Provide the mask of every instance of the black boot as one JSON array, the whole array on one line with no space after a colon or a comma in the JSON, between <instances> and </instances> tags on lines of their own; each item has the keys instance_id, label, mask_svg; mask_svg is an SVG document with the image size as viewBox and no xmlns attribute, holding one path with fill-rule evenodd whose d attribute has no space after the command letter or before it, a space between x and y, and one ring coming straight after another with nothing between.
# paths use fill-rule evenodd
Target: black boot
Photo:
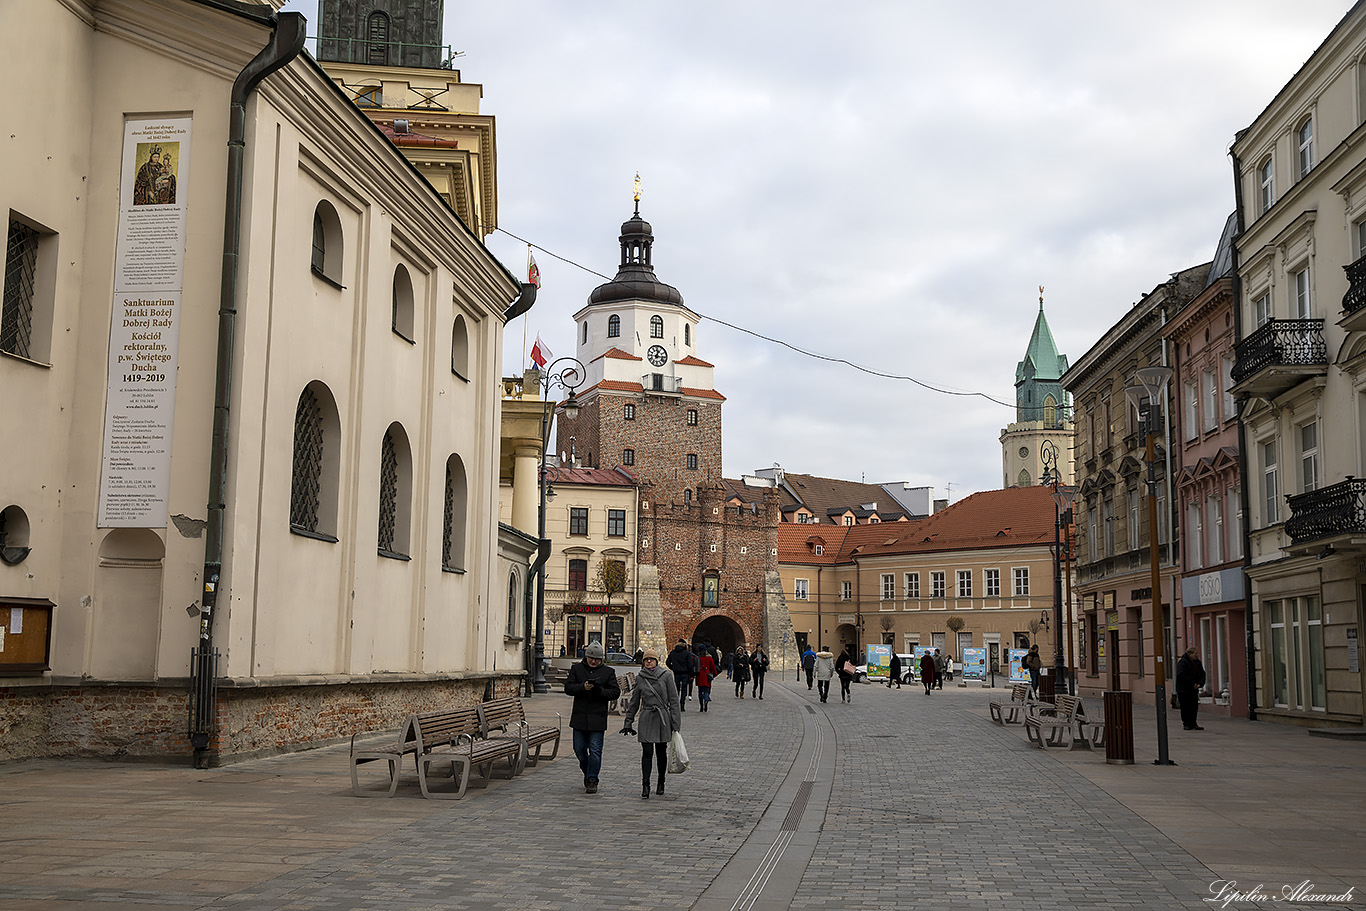
<instances>
[{"instance_id":1,"label":"black boot","mask_svg":"<svg viewBox=\"0 0 1366 911\"><path fill-rule=\"evenodd\" d=\"M665 787L665 781L663 776L661 774L656 787L656 794L663 794ZM646 790L648 790L648 780L646 786Z\"/></svg>"},{"instance_id":2,"label":"black boot","mask_svg":"<svg viewBox=\"0 0 1366 911\"><path fill-rule=\"evenodd\" d=\"M641 795L642 799L649 799L650 795L650 784L649 779L647 776L643 781L642 791Z\"/></svg>"}]
</instances>

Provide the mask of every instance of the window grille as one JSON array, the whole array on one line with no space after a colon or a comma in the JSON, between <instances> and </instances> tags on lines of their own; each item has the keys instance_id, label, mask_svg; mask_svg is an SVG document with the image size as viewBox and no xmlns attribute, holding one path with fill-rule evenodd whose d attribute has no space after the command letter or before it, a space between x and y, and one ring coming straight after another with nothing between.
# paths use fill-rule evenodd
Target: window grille
<instances>
[{"instance_id":1,"label":"window grille","mask_svg":"<svg viewBox=\"0 0 1366 911\"><path fill-rule=\"evenodd\" d=\"M296 413L294 440L290 522L293 527L317 533L324 446L324 438L321 408L313 390L305 389L300 397Z\"/></svg>"},{"instance_id":2,"label":"window grille","mask_svg":"<svg viewBox=\"0 0 1366 911\"><path fill-rule=\"evenodd\" d=\"M3 302L3 308L0 312L0 350L24 357L30 357L34 286L39 236L38 231L12 219L9 224Z\"/></svg>"},{"instance_id":3,"label":"window grille","mask_svg":"<svg viewBox=\"0 0 1366 911\"><path fill-rule=\"evenodd\" d=\"M448 464L446 470L444 497L443 530L442 545L442 566L449 569L456 568L452 560L455 494L452 467Z\"/></svg>"},{"instance_id":4,"label":"window grille","mask_svg":"<svg viewBox=\"0 0 1366 911\"><path fill-rule=\"evenodd\" d=\"M664 338L664 327L662 317L656 315L651 317L650 323L651 329L651 338Z\"/></svg>"},{"instance_id":5,"label":"window grille","mask_svg":"<svg viewBox=\"0 0 1366 911\"><path fill-rule=\"evenodd\" d=\"M398 485L398 459L392 433L386 432L382 443L380 481L380 498L378 522L378 546L381 551L393 552L394 548Z\"/></svg>"},{"instance_id":6,"label":"window grille","mask_svg":"<svg viewBox=\"0 0 1366 911\"><path fill-rule=\"evenodd\" d=\"M368 58L367 62L371 65L388 65L388 50L389 18L382 12L375 11L368 18Z\"/></svg>"},{"instance_id":7,"label":"window grille","mask_svg":"<svg viewBox=\"0 0 1366 911\"><path fill-rule=\"evenodd\" d=\"M620 337L620 317L615 314L609 317L607 329L607 337L612 338Z\"/></svg>"},{"instance_id":8,"label":"window grille","mask_svg":"<svg viewBox=\"0 0 1366 911\"><path fill-rule=\"evenodd\" d=\"M311 265L312 271L318 274L325 274L326 254L326 240L324 222L321 212L315 210L313 220Z\"/></svg>"}]
</instances>

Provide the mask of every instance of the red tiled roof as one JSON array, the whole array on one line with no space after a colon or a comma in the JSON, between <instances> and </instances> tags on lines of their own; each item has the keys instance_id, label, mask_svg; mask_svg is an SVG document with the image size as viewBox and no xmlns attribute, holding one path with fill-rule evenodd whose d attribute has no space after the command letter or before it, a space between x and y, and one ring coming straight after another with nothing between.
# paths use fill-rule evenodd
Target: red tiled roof
<instances>
[{"instance_id":1,"label":"red tiled roof","mask_svg":"<svg viewBox=\"0 0 1366 911\"><path fill-rule=\"evenodd\" d=\"M700 359L693 355L689 355L681 359L676 360L675 363L684 365L708 367L715 367L710 363Z\"/></svg>"},{"instance_id":2,"label":"red tiled roof","mask_svg":"<svg viewBox=\"0 0 1366 911\"><path fill-rule=\"evenodd\" d=\"M612 347L593 360L605 358L623 359L637 361L642 361L641 357L633 355L617 347Z\"/></svg>"},{"instance_id":3,"label":"red tiled roof","mask_svg":"<svg viewBox=\"0 0 1366 911\"><path fill-rule=\"evenodd\" d=\"M644 387L640 383L625 381L603 380L580 393L580 396L584 395L595 390L611 392L642 392Z\"/></svg>"},{"instance_id":4,"label":"red tiled roof","mask_svg":"<svg viewBox=\"0 0 1366 911\"><path fill-rule=\"evenodd\" d=\"M725 396L715 390L689 387L680 387L680 392L685 395L703 398L710 398L722 401L726 400Z\"/></svg>"},{"instance_id":5,"label":"red tiled roof","mask_svg":"<svg viewBox=\"0 0 1366 911\"><path fill-rule=\"evenodd\" d=\"M399 133L394 130L391 124L376 123L379 128L391 142L400 147L453 148L459 148L457 140L444 139L411 132Z\"/></svg>"},{"instance_id":6,"label":"red tiled roof","mask_svg":"<svg viewBox=\"0 0 1366 911\"><path fill-rule=\"evenodd\" d=\"M860 556L973 549L1052 544L1056 519L1055 506L1049 487L1033 486L978 492L925 519L910 523L890 523L849 526L840 559L850 560L856 547Z\"/></svg>"},{"instance_id":7,"label":"red tiled roof","mask_svg":"<svg viewBox=\"0 0 1366 911\"><path fill-rule=\"evenodd\" d=\"M778 525L776 532L776 542L779 563L830 564L848 561L847 557L841 562L842 541L852 526L828 526L817 533L813 531L812 526L787 523ZM825 553L819 555L814 553L814 544L823 544Z\"/></svg>"},{"instance_id":8,"label":"red tiled roof","mask_svg":"<svg viewBox=\"0 0 1366 911\"><path fill-rule=\"evenodd\" d=\"M629 487L635 485L635 480L622 469L573 468L565 466L548 468L547 479L555 484L568 484Z\"/></svg>"}]
</instances>

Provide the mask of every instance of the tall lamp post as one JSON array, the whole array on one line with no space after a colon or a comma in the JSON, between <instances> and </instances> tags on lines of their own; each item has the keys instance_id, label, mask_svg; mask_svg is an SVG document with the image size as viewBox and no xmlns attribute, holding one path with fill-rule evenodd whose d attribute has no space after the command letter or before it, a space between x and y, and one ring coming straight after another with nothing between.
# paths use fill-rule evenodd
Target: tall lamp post
<instances>
[{"instance_id":1,"label":"tall lamp post","mask_svg":"<svg viewBox=\"0 0 1366 911\"><path fill-rule=\"evenodd\" d=\"M1135 373L1137 384L1126 387L1126 397L1143 418L1146 435L1145 462L1148 468L1146 481L1149 512L1149 545L1153 635L1153 644L1158 756L1154 763L1160 765L1175 765L1169 758L1166 712L1165 613L1163 608L1159 567L1157 496L1158 476L1158 462L1156 456L1156 433L1158 417L1166 395L1166 387L1173 373L1170 367L1151 366L1138 369Z\"/></svg>"},{"instance_id":2,"label":"tall lamp post","mask_svg":"<svg viewBox=\"0 0 1366 911\"><path fill-rule=\"evenodd\" d=\"M538 533L542 548L548 548L549 544L546 534L547 473L548 436L551 416L557 408L550 395L554 389L565 389L568 394L562 408L565 415L571 419L577 415L579 407L574 391L582 385L586 377L584 365L574 357L562 357L540 371L540 384L542 389L543 409L541 432L542 451L538 472L539 494ZM549 687L544 674L545 649L544 634L545 602L545 560L537 571L536 606L536 623L533 660L534 665L532 691L539 694L549 693Z\"/></svg>"},{"instance_id":3,"label":"tall lamp post","mask_svg":"<svg viewBox=\"0 0 1366 911\"><path fill-rule=\"evenodd\" d=\"M1045 468L1041 483L1051 488L1051 495L1055 502L1055 538L1053 547L1054 565L1054 617L1052 625L1054 633L1054 672L1055 687L1062 685L1067 693L1075 694L1075 690L1067 672L1067 663L1064 648L1062 561L1062 529L1072 523L1071 504L1077 492L1077 487L1061 484L1061 476L1058 466L1058 448L1051 440L1045 440L1040 449L1040 456ZM1070 604L1067 624L1070 631Z\"/></svg>"}]
</instances>

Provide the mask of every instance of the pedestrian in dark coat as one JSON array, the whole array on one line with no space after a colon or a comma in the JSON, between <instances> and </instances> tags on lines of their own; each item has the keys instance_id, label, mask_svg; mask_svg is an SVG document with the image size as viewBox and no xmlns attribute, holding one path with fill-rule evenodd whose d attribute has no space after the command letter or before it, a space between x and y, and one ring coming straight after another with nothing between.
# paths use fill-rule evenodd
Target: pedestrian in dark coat
<instances>
[{"instance_id":1,"label":"pedestrian in dark coat","mask_svg":"<svg viewBox=\"0 0 1366 911\"><path fill-rule=\"evenodd\" d=\"M620 690L613 667L603 663L604 651L600 643L591 643L584 650L584 659L570 667L563 690L574 698L569 724L573 732L573 747L584 775L584 785L586 793L597 793L604 737L610 704L620 697Z\"/></svg>"},{"instance_id":2,"label":"pedestrian in dark coat","mask_svg":"<svg viewBox=\"0 0 1366 911\"><path fill-rule=\"evenodd\" d=\"M743 647L737 647L734 655L732 673L732 679L735 684L735 693L736 697L743 699L745 686L750 680L750 671L749 656Z\"/></svg>"},{"instance_id":3,"label":"pedestrian in dark coat","mask_svg":"<svg viewBox=\"0 0 1366 911\"><path fill-rule=\"evenodd\" d=\"M922 656L920 660L920 669L921 681L924 686L926 695L929 695L932 688L934 687L936 675L935 663L933 655L927 651Z\"/></svg>"},{"instance_id":4,"label":"pedestrian in dark coat","mask_svg":"<svg viewBox=\"0 0 1366 911\"><path fill-rule=\"evenodd\" d=\"M658 651L652 648L644 652L642 669L637 675L625 713L622 734L636 733L642 749L642 800L650 797L651 765L657 765L658 773L656 793L664 793L667 764L667 750L672 734L681 729L681 709L676 697L677 689L672 671L659 667Z\"/></svg>"},{"instance_id":5,"label":"pedestrian in dark coat","mask_svg":"<svg viewBox=\"0 0 1366 911\"><path fill-rule=\"evenodd\" d=\"M945 676L947 672L947 660L941 653L941 649L935 649L934 654L936 689L942 689Z\"/></svg>"},{"instance_id":6,"label":"pedestrian in dark coat","mask_svg":"<svg viewBox=\"0 0 1366 911\"><path fill-rule=\"evenodd\" d=\"M1196 648L1189 647L1177 664L1175 681L1176 693L1179 703L1184 730L1204 730L1197 722L1199 693L1206 681L1206 674Z\"/></svg>"},{"instance_id":7,"label":"pedestrian in dark coat","mask_svg":"<svg viewBox=\"0 0 1366 911\"><path fill-rule=\"evenodd\" d=\"M893 652L890 660L889 673L888 688L892 688L895 683L896 688L901 688L902 667L900 658L898 654Z\"/></svg>"},{"instance_id":8,"label":"pedestrian in dark coat","mask_svg":"<svg viewBox=\"0 0 1366 911\"><path fill-rule=\"evenodd\" d=\"M699 708L701 712L708 712L710 703L712 682L720 672L714 656L708 651L703 653L699 660L700 666L696 680L698 694Z\"/></svg>"},{"instance_id":9,"label":"pedestrian in dark coat","mask_svg":"<svg viewBox=\"0 0 1366 911\"><path fill-rule=\"evenodd\" d=\"M847 646L845 651L838 658L836 664L836 672L840 681L842 702L849 704L852 700L850 686L857 673L856 668L851 650L852 646Z\"/></svg>"},{"instance_id":10,"label":"pedestrian in dark coat","mask_svg":"<svg viewBox=\"0 0 1366 911\"><path fill-rule=\"evenodd\" d=\"M764 651L761 645L757 645L750 658L750 665L753 681L751 692L751 696L755 696L759 699L763 699L764 683L766 673L770 663L770 659Z\"/></svg>"},{"instance_id":11,"label":"pedestrian in dark coat","mask_svg":"<svg viewBox=\"0 0 1366 911\"><path fill-rule=\"evenodd\" d=\"M1042 661L1037 644L1032 646L1024 659L1022 663L1030 676L1032 688L1036 694L1038 693L1040 676L1042 665Z\"/></svg>"},{"instance_id":12,"label":"pedestrian in dark coat","mask_svg":"<svg viewBox=\"0 0 1366 911\"><path fill-rule=\"evenodd\" d=\"M697 659L683 639L679 639L665 661L666 668L672 672L676 686L680 709L685 709L689 696L693 679L696 672L696 665Z\"/></svg>"},{"instance_id":13,"label":"pedestrian in dark coat","mask_svg":"<svg viewBox=\"0 0 1366 911\"><path fill-rule=\"evenodd\" d=\"M805 672L807 682L809 691L813 686L813 678L816 661L816 652L808 645L801 657L801 667Z\"/></svg>"}]
</instances>

